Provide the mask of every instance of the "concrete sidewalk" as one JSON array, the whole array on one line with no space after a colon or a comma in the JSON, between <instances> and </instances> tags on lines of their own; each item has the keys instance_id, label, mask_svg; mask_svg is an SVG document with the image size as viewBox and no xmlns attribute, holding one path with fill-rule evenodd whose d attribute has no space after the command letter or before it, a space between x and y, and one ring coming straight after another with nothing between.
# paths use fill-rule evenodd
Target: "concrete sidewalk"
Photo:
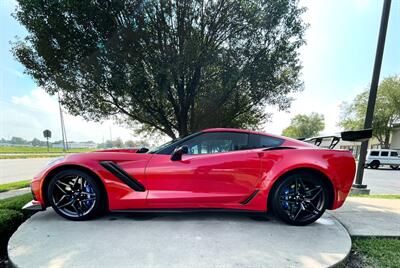
<instances>
[{"instance_id":1,"label":"concrete sidewalk","mask_svg":"<svg viewBox=\"0 0 400 268\"><path fill-rule=\"evenodd\" d=\"M336 217L347 229L351 236L377 236L400 237L400 199L388 199L366 198L361 198L349 197L340 209L333 211L329 211L329 213Z\"/></svg>"},{"instance_id":2,"label":"concrete sidewalk","mask_svg":"<svg viewBox=\"0 0 400 268\"><path fill-rule=\"evenodd\" d=\"M224 268L249 267L330 267L342 262L349 253L351 246L351 239L344 227L333 217L326 214L315 223L302 227L291 226L275 220L255 220L243 214L225 213L191 213L165 214L159 213L137 214L111 214L96 220L79 222L69 221L59 217L51 208L46 211L37 213L23 223L13 235L8 244L8 255L12 263L18 267L85 267L89 268L112 267L183 267L199 268L218 267Z\"/></svg>"},{"instance_id":3,"label":"concrete sidewalk","mask_svg":"<svg viewBox=\"0 0 400 268\"><path fill-rule=\"evenodd\" d=\"M15 190L5 191L7 192L1 192L0 195L0 200L8 198L25 194L30 193L31 191L29 187L25 188L23 188Z\"/></svg>"}]
</instances>

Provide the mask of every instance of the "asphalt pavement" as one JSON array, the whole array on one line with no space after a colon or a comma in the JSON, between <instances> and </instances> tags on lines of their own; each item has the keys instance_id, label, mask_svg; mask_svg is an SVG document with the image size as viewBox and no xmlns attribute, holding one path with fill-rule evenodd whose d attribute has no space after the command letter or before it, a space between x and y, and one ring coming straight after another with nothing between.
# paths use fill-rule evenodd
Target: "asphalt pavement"
<instances>
[{"instance_id":1,"label":"asphalt pavement","mask_svg":"<svg viewBox=\"0 0 400 268\"><path fill-rule=\"evenodd\" d=\"M364 175L363 184L367 184L367 187L371 190L370 194L400 194L400 170L393 170L389 168L381 168L376 170L372 169L364 169Z\"/></svg>"},{"instance_id":2,"label":"asphalt pavement","mask_svg":"<svg viewBox=\"0 0 400 268\"><path fill-rule=\"evenodd\" d=\"M27 159L4 159L0 160L0 184L24 180L28 180L33 178L43 167L51 158L29 158Z\"/></svg>"}]
</instances>

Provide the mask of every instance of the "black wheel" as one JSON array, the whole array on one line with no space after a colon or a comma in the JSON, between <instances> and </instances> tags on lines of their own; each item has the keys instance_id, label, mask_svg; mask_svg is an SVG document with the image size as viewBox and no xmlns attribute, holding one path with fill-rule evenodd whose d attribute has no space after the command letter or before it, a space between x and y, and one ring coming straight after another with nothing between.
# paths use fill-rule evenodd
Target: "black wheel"
<instances>
[{"instance_id":1,"label":"black wheel","mask_svg":"<svg viewBox=\"0 0 400 268\"><path fill-rule=\"evenodd\" d=\"M273 193L272 204L274 213L282 220L292 225L296 225L300 226L309 224L320 218L326 209L329 197L326 184L319 177L310 173L302 172L300 173L293 174L284 178L275 189Z\"/></svg>"},{"instance_id":2,"label":"black wheel","mask_svg":"<svg viewBox=\"0 0 400 268\"><path fill-rule=\"evenodd\" d=\"M390 165L390 166L392 169L397 170L399 167L399 165Z\"/></svg>"},{"instance_id":3,"label":"black wheel","mask_svg":"<svg viewBox=\"0 0 400 268\"><path fill-rule=\"evenodd\" d=\"M59 172L53 177L51 179L48 186L47 193L48 200L53 208L57 213L65 218L72 220L87 220L99 215L104 211L105 205L105 196L102 195L102 191L100 186L96 179L92 178L88 173L72 169Z\"/></svg>"},{"instance_id":4,"label":"black wheel","mask_svg":"<svg viewBox=\"0 0 400 268\"><path fill-rule=\"evenodd\" d=\"M380 162L377 160L372 161L369 165L370 167L374 169L378 169L380 165Z\"/></svg>"}]
</instances>

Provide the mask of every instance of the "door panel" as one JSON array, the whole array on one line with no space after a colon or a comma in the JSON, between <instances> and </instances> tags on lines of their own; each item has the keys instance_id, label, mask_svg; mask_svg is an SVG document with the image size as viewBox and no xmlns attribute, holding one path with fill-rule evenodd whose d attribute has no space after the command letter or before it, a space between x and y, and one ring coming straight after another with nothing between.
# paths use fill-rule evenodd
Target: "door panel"
<instances>
[{"instance_id":1,"label":"door panel","mask_svg":"<svg viewBox=\"0 0 400 268\"><path fill-rule=\"evenodd\" d=\"M147 200L148 204L156 204L160 207L164 204L168 204L175 203L179 208L179 203L183 207L191 206L196 207L206 206L207 204L228 203L237 203L242 201L254 191L260 180L260 159L255 149L240 151L210 154L188 155L184 155L181 161L171 161L169 155L159 155L155 154L149 162L146 171L146 179L149 192Z\"/></svg>"}]
</instances>

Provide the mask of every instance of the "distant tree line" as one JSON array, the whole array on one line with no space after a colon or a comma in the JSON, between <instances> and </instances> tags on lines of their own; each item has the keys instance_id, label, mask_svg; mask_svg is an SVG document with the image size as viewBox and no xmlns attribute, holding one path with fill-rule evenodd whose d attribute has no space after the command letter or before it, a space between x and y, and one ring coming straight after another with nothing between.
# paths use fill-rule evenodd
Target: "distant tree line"
<instances>
[{"instance_id":1,"label":"distant tree line","mask_svg":"<svg viewBox=\"0 0 400 268\"><path fill-rule=\"evenodd\" d=\"M148 142L144 140L140 140L136 141L128 140L124 142L121 138L118 138L114 140L107 140L103 143L97 144L97 148L137 148L144 147L148 148L152 147ZM42 141L36 138L35 138L30 141L20 137L13 137L7 140L8 139L2 138L0 140L0 144L5 145L5 144L12 145L30 146L37 147L46 147L46 141ZM49 145L56 144L62 143L62 139L58 141L54 141ZM85 143L95 143L92 141L88 141Z\"/></svg>"},{"instance_id":2,"label":"distant tree line","mask_svg":"<svg viewBox=\"0 0 400 268\"><path fill-rule=\"evenodd\" d=\"M148 148L152 146L146 141L144 140L135 141L129 140L123 142L121 138L118 138L114 140L107 140L103 143L98 144L97 148L137 148L144 147Z\"/></svg>"},{"instance_id":3,"label":"distant tree line","mask_svg":"<svg viewBox=\"0 0 400 268\"><path fill-rule=\"evenodd\" d=\"M20 137L12 137L12 138L8 140L3 138L0 139L0 143L3 144L22 145L42 147L45 147L46 145L46 141L42 141L36 138L30 141L22 138Z\"/></svg>"}]
</instances>

